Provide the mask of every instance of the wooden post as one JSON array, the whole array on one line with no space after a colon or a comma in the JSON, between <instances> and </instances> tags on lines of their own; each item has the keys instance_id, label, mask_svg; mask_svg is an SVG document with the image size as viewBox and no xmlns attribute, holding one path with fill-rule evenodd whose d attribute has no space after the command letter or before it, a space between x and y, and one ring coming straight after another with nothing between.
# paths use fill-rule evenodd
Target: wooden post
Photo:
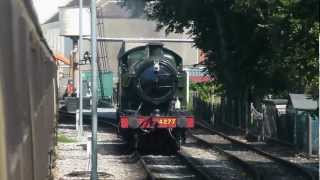
<instances>
[{"instance_id":1,"label":"wooden post","mask_svg":"<svg viewBox=\"0 0 320 180\"><path fill-rule=\"evenodd\" d=\"M265 139L265 128L266 114L266 106L264 103L262 106L262 116L261 129L262 133L261 131L262 135L262 141L266 140Z\"/></svg>"},{"instance_id":2,"label":"wooden post","mask_svg":"<svg viewBox=\"0 0 320 180\"><path fill-rule=\"evenodd\" d=\"M312 154L312 118L310 113L308 113L307 120L307 148L308 156L310 157Z\"/></svg>"},{"instance_id":3,"label":"wooden post","mask_svg":"<svg viewBox=\"0 0 320 180\"><path fill-rule=\"evenodd\" d=\"M247 136L248 134L249 122L249 118L248 113L249 115L249 109L247 101L245 99L244 104L244 112L245 112L244 116L244 120L245 124L244 123L245 128L245 132Z\"/></svg>"},{"instance_id":4,"label":"wooden post","mask_svg":"<svg viewBox=\"0 0 320 180\"><path fill-rule=\"evenodd\" d=\"M242 107L241 104L242 106L241 101L242 103L241 99L242 99L240 95L237 100L237 113L238 119L237 117L238 121L238 126L242 131L243 126L242 128L242 117L241 110L242 110L241 107Z\"/></svg>"},{"instance_id":5,"label":"wooden post","mask_svg":"<svg viewBox=\"0 0 320 180\"><path fill-rule=\"evenodd\" d=\"M249 122L248 127L250 127L253 123L253 104L251 101L250 106L250 124Z\"/></svg>"},{"instance_id":6,"label":"wooden post","mask_svg":"<svg viewBox=\"0 0 320 180\"><path fill-rule=\"evenodd\" d=\"M221 108L220 106L221 110L220 108L221 114L221 120L220 124L223 124L225 121L225 97L222 97L221 101L220 105L221 103Z\"/></svg>"},{"instance_id":7,"label":"wooden post","mask_svg":"<svg viewBox=\"0 0 320 180\"><path fill-rule=\"evenodd\" d=\"M230 118L229 118L231 125L231 127L234 127L234 99L232 98L230 98L230 109L229 107Z\"/></svg>"},{"instance_id":8,"label":"wooden post","mask_svg":"<svg viewBox=\"0 0 320 180\"><path fill-rule=\"evenodd\" d=\"M296 129L297 113L298 113L296 109L294 115L294 121L293 136L293 141L295 146L297 147L297 135L296 132L297 134Z\"/></svg>"}]
</instances>

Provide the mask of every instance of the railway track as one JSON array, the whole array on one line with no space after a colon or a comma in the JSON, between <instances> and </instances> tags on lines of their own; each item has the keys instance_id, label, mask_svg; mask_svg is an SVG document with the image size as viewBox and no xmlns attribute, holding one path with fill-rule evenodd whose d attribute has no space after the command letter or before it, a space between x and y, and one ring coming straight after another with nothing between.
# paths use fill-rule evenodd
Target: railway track
<instances>
[{"instance_id":1,"label":"railway track","mask_svg":"<svg viewBox=\"0 0 320 180\"><path fill-rule=\"evenodd\" d=\"M176 179L209 180L213 179L205 172L202 169L195 165L193 161L188 158L185 154L178 152L180 153L169 155L140 155L137 151L136 154L143 166L148 175L148 179L152 180L169 179Z\"/></svg>"},{"instance_id":2,"label":"railway track","mask_svg":"<svg viewBox=\"0 0 320 180\"><path fill-rule=\"evenodd\" d=\"M116 131L118 131L119 125L114 122L113 122L106 118L100 118L98 122L100 124L104 126L109 126L113 127Z\"/></svg>"},{"instance_id":3,"label":"railway track","mask_svg":"<svg viewBox=\"0 0 320 180\"><path fill-rule=\"evenodd\" d=\"M286 180L315 180L312 176L305 171L294 164L287 161L282 160L264 152L256 149L245 143L202 125L197 125L197 128L189 131L188 134L187 143L181 147L181 149L177 154L163 155L141 155L135 151L137 158L141 163L145 171L148 175L148 179L221 179L240 180L244 179L261 180L277 179ZM107 121L99 121L106 126L111 126L117 130L118 125Z\"/></svg>"},{"instance_id":4,"label":"railway track","mask_svg":"<svg viewBox=\"0 0 320 180\"><path fill-rule=\"evenodd\" d=\"M251 167L248 165L243 162L239 162L239 160L233 157L227 157L221 153L213 150L208 147L202 143L198 141L193 138L188 137L188 142L181 147L180 151L174 154L166 155L140 155L137 151L135 153L148 175L148 179L193 179L216 180L253 180L255 179L253 175Z\"/></svg>"},{"instance_id":5,"label":"railway track","mask_svg":"<svg viewBox=\"0 0 320 180\"><path fill-rule=\"evenodd\" d=\"M166 155L161 154L157 155L142 155L136 151L133 156L141 163L143 167L147 174L147 179L155 180L156 179L190 179L213 180L210 176L198 166L185 154L181 151L174 154ZM111 122L105 120L101 120L100 123L104 126L110 126L113 128L118 129L118 125Z\"/></svg>"},{"instance_id":6,"label":"railway track","mask_svg":"<svg viewBox=\"0 0 320 180\"><path fill-rule=\"evenodd\" d=\"M211 179L224 180L226 179L231 180L255 180L255 172L250 165L242 161L238 158L232 155L228 154L221 150L216 148L213 148L199 139L195 138L188 134L186 143L181 147L181 152L182 152L192 159L197 166L201 167L204 171L208 173Z\"/></svg>"},{"instance_id":7,"label":"railway track","mask_svg":"<svg viewBox=\"0 0 320 180\"><path fill-rule=\"evenodd\" d=\"M249 168L254 178L260 180L279 179L284 180L312 180L315 178L302 168L288 161L278 158L267 153L257 149L247 144L240 141L227 136L220 132L211 129L207 127L197 123L197 128L190 130L190 136L213 148L217 149L231 157L235 157L241 163Z\"/></svg>"}]
</instances>

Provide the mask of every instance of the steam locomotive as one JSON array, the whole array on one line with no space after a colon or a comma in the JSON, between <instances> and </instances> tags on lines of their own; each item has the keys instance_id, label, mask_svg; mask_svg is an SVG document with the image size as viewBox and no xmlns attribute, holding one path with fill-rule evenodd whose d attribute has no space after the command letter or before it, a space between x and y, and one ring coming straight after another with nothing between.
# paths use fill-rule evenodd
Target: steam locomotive
<instances>
[{"instance_id":1,"label":"steam locomotive","mask_svg":"<svg viewBox=\"0 0 320 180\"><path fill-rule=\"evenodd\" d=\"M186 73L183 69L182 58L177 54L171 50L164 47L162 43L150 43L144 46L137 47L126 52L119 58L119 72L118 97L118 109L119 127L124 138L135 148L146 148L151 144L153 147L174 146L177 151L185 139L185 133L186 129L194 127L194 118L186 109L186 95L187 91L186 82L187 78Z\"/></svg>"}]
</instances>

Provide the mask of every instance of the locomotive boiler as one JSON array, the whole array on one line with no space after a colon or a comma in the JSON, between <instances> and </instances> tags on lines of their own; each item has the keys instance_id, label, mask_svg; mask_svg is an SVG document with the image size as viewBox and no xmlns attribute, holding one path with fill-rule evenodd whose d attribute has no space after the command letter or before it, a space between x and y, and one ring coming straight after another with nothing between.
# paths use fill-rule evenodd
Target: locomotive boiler
<instances>
[{"instance_id":1,"label":"locomotive boiler","mask_svg":"<svg viewBox=\"0 0 320 180\"><path fill-rule=\"evenodd\" d=\"M194 127L194 117L186 111L186 95L187 91L186 82L186 73L183 69L182 58L177 54L171 50L166 48L160 43L150 43L144 46L137 47L126 52L119 58L119 76L120 78L118 86L118 113L120 128L122 133L127 140L132 144L134 148L145 148L150 145L166 146L175 146L178 150L185 137L185 130Z\"/></svg>"}]
</instances>

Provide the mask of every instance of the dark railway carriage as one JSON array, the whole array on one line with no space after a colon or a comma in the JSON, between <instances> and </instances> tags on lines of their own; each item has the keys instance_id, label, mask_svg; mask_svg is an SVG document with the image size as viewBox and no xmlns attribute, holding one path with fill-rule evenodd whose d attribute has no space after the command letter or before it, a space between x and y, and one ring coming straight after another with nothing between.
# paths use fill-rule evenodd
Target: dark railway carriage
<instances>
[{"instance_id":1,"label":"dark railway carriage","mask_svg":"<svg viewBox=\"0 0 320 180\"><path fill-rule=\"evenodd\" d=\"M118 100L119 104L118 111L120 127L123 134L135 148L140 147L144 148L146 144L150 145L166 143L170 138L178 147L185 140L184 134L186 129L194 127L194 117L186 111L186 74L183 70L182 58L174 52L166 48L160 43L151 43L144 46L137 47L124 53L119 59L119 74L120 79L118 87ZM158 142L154 143L155 138Z\"/></svg>"}]
</instances>

